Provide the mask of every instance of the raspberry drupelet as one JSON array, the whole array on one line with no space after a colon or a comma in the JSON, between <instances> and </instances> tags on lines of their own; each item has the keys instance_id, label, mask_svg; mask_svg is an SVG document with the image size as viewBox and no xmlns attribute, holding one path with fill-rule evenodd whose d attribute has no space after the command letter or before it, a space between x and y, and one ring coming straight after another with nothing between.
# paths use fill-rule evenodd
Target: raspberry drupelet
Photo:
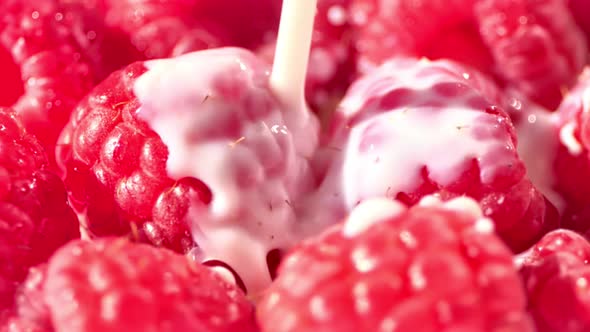
<instances>
[{"instance_id":1,"label":"raspberry drupelet","mask_svg":"<svg viewBox=\"0 0 590 332\"><path fill-rule=\"evenodd\" d=\"M410 331L433 332L444 331L533 332L534 328L526 310L526 297L512 261L511 252L494 233L492 221L484 218L476 202L467 198L459 198L443 204L435 198L429 197L420 204L409 209L401 203L381 198L363 202L352 211L345 222L303 242L289 253L279 268L278 276L273 285L264 293L256 312L263 332L317 331Z\"/></svg>"},{"instance_id":2,"label":"raspberry drupelet","mask_svg":"<svg viewBox=\"0 0 590 332\"><path fill-rule=\"evenodd\" d=\"M353 84L336 113L331 140L326 144L334 159L329 166L323 183L317 193L319 201L333 207L333 214L330 218L341 218L363 200L376 197L388 197L412 205L428 194L435 194L444 199L467 195L479 202L485 215L494 221L498 235L516 252L527 249L545 233L559 225L556 209L534 186L526 175L526 169L516 150L516 133L508 115L492 101L495 94L494 86L478 73L450 61L434 61L401 58L392 60Z\"/></svg>"}]
</instances>

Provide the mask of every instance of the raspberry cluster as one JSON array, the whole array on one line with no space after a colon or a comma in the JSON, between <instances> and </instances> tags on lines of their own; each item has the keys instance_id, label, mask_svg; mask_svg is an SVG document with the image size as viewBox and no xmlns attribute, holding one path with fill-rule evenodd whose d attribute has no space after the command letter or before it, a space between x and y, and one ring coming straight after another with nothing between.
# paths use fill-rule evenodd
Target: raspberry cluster
<instances>
[{"instance_id":1,"label":"raspberry cluster","mask_svg":"<svg viewBox=\"0 0 590 332\"><path fill-rule=\"evenodd\" d=\"M590 116L590 6L583 0L49 0L0 0L0 299L0 332L110 332L121 331L278 332L339 331L425 332L454 331L511 332L584 332L590 330Z\"/></svg>"}]
</instances>

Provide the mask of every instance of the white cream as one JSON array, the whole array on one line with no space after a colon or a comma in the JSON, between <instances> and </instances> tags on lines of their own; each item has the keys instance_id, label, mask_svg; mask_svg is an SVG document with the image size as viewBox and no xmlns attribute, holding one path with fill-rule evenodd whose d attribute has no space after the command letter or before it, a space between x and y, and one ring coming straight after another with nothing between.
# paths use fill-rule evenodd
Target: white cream
<instances>
[{"instance_id":1,"label":"white cream","mask_svg":"<svg viewBox=\"0 0 590 332\"><path fill-rule=\"evenodd\" d=\"M433 89L435 85L442 82L462 84L466 85L473 84L481 88L487 94L493 94L485 81L480 83L481 77L464 72L460 77L452 75L462 68L452 62L441 60L433 62L424 57L419 60L412 58L400 58L386 63L376 68L371 69L365 78L359 80L352 85L347 93L338 110L341 116L350 117L365 109L363 106L369 96L376 98L396 89L405 88L419 92L423 96L423 100L416 98L411 102L418 103L424 100L440 99L447 106L465 106L469 99L480 95L476 90L468 88L462 95L451 98L440 98Z\"/></svg>"},{"instance_id":2,"label":"white cream","mask_svg":"<svg viewBox=\"0 0 590 332\"><path fill-rule=\"evenodd\" d=\"M577 129L577 124L573 121L569 122L562 126L559 132L559 139L562 145L566 147L568 151L571 155L576 156L580 155L583 151L583 147L582 145L575 136L575 132Z\"/></svg>"},{"instance_id":3,"label":"white cream","mask_svg":"<svg viewBox=\"0 0 590 332\"><path fill-rule=\"evenodd\" d=\"M378 223L385 222L398 217L407 212L409 208L403 204L394 200L383 198L373 198L364 201L351 210L343 225L342 234L346 237L354 237L359 235ZM428 195L421 199L418 205L423 207L446 210L464 214L474 219L473 229L478 232L487 234L494 232L494 223L489 219L484 217L481 209L478 203L473 199L466 197L459 197L446 201L442 201L438 196L432 195ZM411 234L406 234L402 232L401 237L409 243L416 241L411 238Z\"/></svg>"},{"instance_id":4,"label":"white cream","mask_svg":"<svg viewBox=\"0 0 590 332\"><path fill-rule=\"evenodd\" d=\"M374 199L365 201L353 209L345 221L343 229L343 234L348 237L353 237L362 233L368 229L373 225L380 222L386 221L389 219L394 218L407 210L406 206L399 202L384 198L376 198Z\"/></svg>"},{"instance_id":5,"label":"white cream","mask_svg":"<svg viewBox=\"0 0 590 332\"><path fill-rule=\"evenodd\" d=\"M270 87L277 98L290 112L285 112L284 117L292 118L291 129L298 137L304 135L310 122L310 114L305 98L305 84L311 46L314 22L317 9L317 0L283 0L281 16L273 62L272 71L270 78ZM294 144L305 144L306 140L299 140ZM310 147L309 144L300 148ZM303 122L303 127L297 126ZM315 151L306 151L310 154Z\"/></svg>"},{"instance_id":6,"label":"white cream","mask_svg":"<svg viewBox=\"0 0 590 332\"><path fill-rule=\"evenodd\" d=\"M471 198L464 196L459 197L443 202L438 196L430 195L421 199L418 205L428 207L440 208L468 215L474 219L475 221L473 228L477 233L488 234L493 233L495 228L493 221L490 219L485 217L478 202Z\"/></svg>"},{"instance_id":7,"label":"white cream","mask_svg":"<svg viewBox=\"0 0 590 332\"><path fill-rule=\"evenodd\" d=\"M368 199L382 197L393 199L401 192L411 192L422 184L421 173L424 167L428 168L430 178L442 185L449 185L469 167L473 159L479 159L483 183L494 177L496 168L509 165L514 162L511 151L516 149L506 138L493 138L499 119L479 109L470 108L474 101L483 100L483 96L469 85L482 86L486 90L486 83L475 75L457 72L460 67L446 61L431 62L426 59L418 60L407 58L386 63L352 85L338 110L338 118L347 120L360 116L350 127L341 123L326 149L332 160L319 190L312 196L306 216L317 221L332 218L332 223L342 220L358 203ZM404 101L403 108L393 108L380 102L380 98L397 89L413 90L417 96ZM434 87L441 83L462 84L464 88L461 93L450 98L439 95ZM428 104L445 105L434 107L423 106Z\"/></svg>"},{"instance_id":8,"label":"white cream","mask_svg":"<svg viewBox=\"0 0 590 332\"><path fill-rule=\"evenodd\" d=\"M346 147L342 170L342 185L346 204L349 209L365 199L384 196L392 197L401 192L411 192L422 183L421 172L424 167L428 168L430 178L442 186L450 185L470 166L473 159L479 159L495 151L515 148L505 141L494 138L478 138L474 132L486 125L494 125L495 117L479 111L459 107L440 109L425 107L420 108L396 109L375 115L352 128ZM511 162L500 157L495 160L486 159L485 163L481 165L483 175L489 169Z\"/></svg>"},{"instance_id":9,"label":"white cream","mask_svg":"<svg viewBox=\"0 0 590 332\"><path fill-rule=\"evenodd\" d=\"M250 292L259 292L271 282L266 262L266 255L271 250L289 248L301 240L301 233L297 231L297 218L294 207L298 200L312 188L312 177L308 161L317 141L317 121L313 116L295 117L284 116L287 111L275 101L270 112L261 112L268 104L255 105L249 94L271 95L267 85L269 73L249 51L231 48L194 52L174 59L147 61L148 71L136 80L134 91L141 104L139 114L161 138L169 150L167 169L169 176L175 179L194 177L205 183L212 192L213 198L209 207L196 203L190 209L188 217L199 249L193 254L202 261L220 260L232 267L242 279ZM218 88L217 80L230 78L235 86L245 86L241 101L234 100ZM214 133L213 128L225 128L233 121L239 121L238 134L231 136ZM243 100L250 100L249 109L243 109ZM292 123L294 119L298 121L306 118L307 123ZM290 130L292 126L297 127L296 135Z\"/></svg>"},{"instance_id":10,"label":"white cream","mask_svg":"<svg viewBox=\"0 0 590 332\"><path fill-rule=\"evenodd\" d=\"M422 198L418 204L418 205L428 207L442 207L449 210L465 213L477 219L483 218L484 216L480 206L478 202L471 198L464 196L457 197L445 202L442 201L438 195L429 195Z\"/></svg>"},{"instance_id":11,"label":"white cream","mask_svg":"<svg viewBox=\"0 0 590 332\"><path fill-rule=\"evenodd\" d=\"M564 116L573 116L568 112L580 112L583 114L590 112L590 67L587 67L579 76L578 84L563 101L559 111ZM559 134L559 138L562 145L567 148L570 154L577 156L581 154L584 150L583 144L578 139L575 135L575 133L578 128L575 119L562 125Z\"/></svg>"},{"instance_id":12,"label":"white cream","mask_svg":"<svg viewBox=\"0 0 590 332\"><path fill-rule=\"evenodd\" d=\"M517 111L521 112L520 120L514 123L516 129L518 140L517 149L520 157L525 164L527 171L527 176L533 183L537 189L543 193L550 202L561 212L564 207L564 200L558 192L554 189L555 179L553 167L559 143L558 117L558 113L552 113L545 109L523 98L513 97L510 103Z\"/></svg>"}]
</instances>

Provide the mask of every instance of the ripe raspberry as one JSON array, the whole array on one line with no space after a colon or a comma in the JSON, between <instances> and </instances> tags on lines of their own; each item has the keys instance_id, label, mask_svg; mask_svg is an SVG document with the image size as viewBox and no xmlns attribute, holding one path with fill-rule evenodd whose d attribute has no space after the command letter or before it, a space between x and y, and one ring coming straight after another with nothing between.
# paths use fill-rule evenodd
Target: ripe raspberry
<instances>
[{"instance_id":1,"label":"ripe raspberry","mask_svg":"<svg viewBox=\"0 0 590 332\"><path fill-rule=\"evenodd\" d=\"M39 1L14 1L6 3L0 25L0 48L10 52L10 60L6 62L10 80L3 84L14 86L3 99L6 103L15 102L14 107L21 116L24 124L28 131L37 136L47 151L50 162L55 158L53 153L57 137L69 117L71 109L84 94L90 89L94 82L92 66L83 50L81 40L90 38L86 35L80 36L84 31L77 25L81 20L77 11L72 8L67 9L55 0L41 0Z\"/></svg>"},{"instance_id":2,"label":"ripe raspberry","mask_svg":"<svg viewBox=\"0 0 590 332\"><path fill-rule=\"evenodd\" d=\"M327 120L351 83L355 72L355 54L352 33L352 27L349 21L347 8L351 0L319 0L314 29L306 85L306 100L323 120ZM276 39L259 49L259 54L271 63L276 45Z\"/></svg>"},{"instance_id":3,"label":"ripe raspberry","mask_svg":"<svg viewBox=\"0 0 590 332\"><path fill-rule=\"evenodd\" d=\"M379 199L366 201L357 207L344 223L306 241L291 252L279 268L278 277L259 303L257 314L263 331L281 332L294 331L480 331L534 331L525 309L526 299L516 271L513 266L511 253L494 234L491 222L482 218L476 202L462 198L442 205L438 202L431 202L408 209L400 203Z\"/></svg>"},{"instance_id":4,"label":"ripe raspberry","mask_svg":"<svg viewBox=\"0 0 590 332\"><path fill-rule=\"evenodd\" d=\"M185 253L194 246L192 238L184 219L189 207L192 195L207 203L211 198L207 188L198 182L187 179L176 182L169 178L166 172L167 149L156 134L137 118L138 102L132 91L134 82L146 69L142 63L136 63L123 70L115 72L95 88L91 94L80 103L73 113L71 120L62 133L57 158L65 170L70 202L78 213L83 226L90 237L112 235L129 235L138 240L144 240Z\"/></svg>"},{"instance_id":5,"label":"ripe raspberry","mask_svg":"<svg viewBox=\"0 0 590 332\"><path fill-rule=\"evenodd\" d=\"M583 0L568 0L569 7L572 14L576 22L580 28L584 31L589 46L590 44L590 2Z\"/></svg>"},{"instance_id":6,"label":"ripe raspberry","mask_svg":"<svg viewBox=\"0 0 590 332\"><path fill-rule=\"evenodd\" d=\"M174 56L192 51L223 46L229 44L229 37L225 36L226 32L214 22L209 20L205 21L195 18L195 6L198 0L158 1L150 0L128 0L120 1L110 0L105 18L108 29L122 32L126 42L134 48L125 52L128 58L124 61L120 61L119 65L126 65L135 61ZM109 52L110 45L105 44L105 52Z\"/></svg>"},{"instance_id":7,"label":"ripe raspberry","mask_svg":"<svg viewBox=\"0 0 590 332\"><path fill-rule=\"evenodd\" d=\"M34 323L21 318L16 316L8 318L4 321L0 320L0 332L53 332L53 329L47 329L43 327L39 326Z\"/></svg>"},{"instance_id":8,"label":"ripe raspberry","mask_svg":"<svg viewBox=\"0 0 590 332\"><path fill-rule=\"evenodd\" d=\"M107 238L91 242L79 241L73 242L62 248L50 259L44 291L44 297L50 311L55 330L75 332L112 331L200 331L207 332L240 331L257 331L253 307L236 287L223 280L221 276L203 266L193 264L184 257L164 249L158 249L147 245L131 243L124 239Z\"/></svg>"},{"instance_id":9,"label":"ripe raspberry","mask_svg":"<svg viewBox=\"0 0 590 332\"><path fill-rule=\"evenodd\" d=\"M73 212L67 203L67 198L64 186L58 176L48 170L47 157L36 138L26 133L15 112L8 109L0 109L0 171L0 250L0 312L12 305L15 289L25 277L29 267L45 261L59 247L68 241L79 236L78 223Z\"/></svg>"},{"instance_id":10,"label":"ripe raspberry","mask_svg":"<svg viewBox=\"0 0 590 332\"><path fill-rule=\"evenodd\" d=\"M516 253L528 248L544 234L557 226L558 220L556 210L533 185L526 175L525 166L517 154L514 128L507 114L491 102L496 92L492 84L479 74L449 61L420 61L412 59L397 59L389 62L352 85L336 114L330 148L341 150L327 174L320 192L329 197L340 196L343 206L342 211L346 213L363 200L375 197L395 198L409 205L415 204L425 195L436 194L445 199L467 195L480 203L485 215L494 221L499 235Z\"/></svg>"},{"instance_id":11,"label":"ripe raspberry","mask_svg":"<svg viewBox=\"0 0 590 332\"><path fill-rule=\"evenodd\" d=\"M225 28L228 33L233 45L253 49L257 49L264 43L268 42L276 32L278 27L280 16L282 1L278 0L193 0L195 7L194 15L195 19L215 22L220 26Z\"/></svg>"},{"instance_id":12,"label":"ripe raspberry","mask_svg":"<svg viewBox=\"0 0 590 332\"><path fill-rule=\"evenodd\" d=\"M314 185L308 160L315 149L318 133L315 118L305 110L284 110L269 88L269 71L266 64L244 49L224 48L190 53L176 58L137 63L113 75L96 88L79 106L62 134L62 150L57 157L65 171L71 201L91 236L124 235L183 253L191 252L200 261L220 261L230 266L242 279L249 292L264 288L271 280L266 256L274 249L283 250L298 242L301 235L293 231L297 219L292 205ZM202 156L215 156L203 161Z\"/></svg>"},{"instance_id":13,"label":"ripe raspberry","mask_svg":"<svg viewBox=\"0 0 590 332\"><path fill-rule=\"evenodd\" d=\"M431 58L450 58L463 61L480 69L484 69L494 62L477 33L472 11L474 0L464 1L460 0L446 1L437 0L433 1L404 1L388 2L380 0L353 0L350 11L352 22L358 29L357 47L360 53L362 69L382 63L394 55L410 55L425 56Z\"/></svg>"},{"instance_id":14,"label":"ripe raspberry","mask_svg":"<svg viewBox=\"0 0 590 332\"><path fill-rule=\"evenodd\" d=\"M16 297L17 301L15 310L6 311L4 316L0 312L0 332L50 332L54 331L50 318L50 312L45 304L43 291L46 275L46 263L38 267L31 268L25 281L20 287Z\"/></svg>"},{"instance_id":15,"label":"ripe raspberry","mask_svg":"<svg viewBox=\"0 0 590 332\"><path fill-rule=\"evenodd\" d=\"M590 67L581 75L577 86L569 92L560 106L556 115L558 119L556 124L559 135L556 149L543 152L554 157L552 173L546 174L555 184L555 189L561 196L565 204L562 220L562 225L567 228L573 229L583 233L590 230L590 210L589 206L590 184L590 157L589 153L590 141L590 134L588 125L590 121L588 116L590 109Z\"/></svg>"},{"instance_id":16,"label":"ripe raspberry","mask_svg":"<svg viewBox=\"0 0 590 332\"><path fill-rule=\"evenodd\" d=\"M574 23L565 3L561 0L540 1L530 0L511 1L505 0L484 0L477 3L474 10L480 22L479 26L482 36L494 57L498 73L512 86L523 92L533 100L553 110L558 106L562 98L563 89L572 86L585 63L588 49L581 31Z\"/></svg>"},{"instance_id":17,"label":"ripe raspberry","mask_svg":"<svg viewBox=\"0 0 590 332\"><path fill-rule=\"evenodd\" d=\"M44 300L44 289L47 272L47 263L31 268L28 273L27 277L20 287L16 295L16 312L20 321L25 321L39 329L46 330L53 330L49 309Z\"/></svg>"},{"instance_id":18,"label":"ripe raspberry","mask_svg":"<svg viewBox=\"0 0 590 332\"><path fill-rule=\"evenodd\" d=\"M590 244L581 236L571 231L559 230L547 234L531 249L517 259L528 296L528 308L536 323L538 332L581 332L590 330L590 290L587 285L590 278L590 268L587 264L590 260Z\"/></svg>"},{"instance_id":19,"label":"ripe raspberry","mask_svg":"<svg viewBox=\"0 0 590 332\"><path fill-rule=\"evenodd\" d=\"M555 110L561 98L562 88L572 85L585 62L587 49L582 33L574 23L565 1L559 0L542 1L526 0L413 1L355 0L351 8L353 21L359 29L357 44L361 57L360 63L363 68L377 65L394 55L426 56L432 59L443 58L455 59L496 77L499 83L518 89L535 101Z\"/></svg>"}]
</instances>

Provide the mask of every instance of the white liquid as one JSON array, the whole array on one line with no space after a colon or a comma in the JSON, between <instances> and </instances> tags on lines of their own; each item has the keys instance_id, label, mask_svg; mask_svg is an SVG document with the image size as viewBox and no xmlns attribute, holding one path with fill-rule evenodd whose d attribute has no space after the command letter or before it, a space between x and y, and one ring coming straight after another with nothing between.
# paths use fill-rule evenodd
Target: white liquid
<instances>
[{"instance_id":1,"label":"white liquid","mask_svg":"<svg viewBox=\"0 0 590 332\"><path fill-rule=\"evenodd\" d=\"M513 98L512 105L517 105L516 109L522 111L521 120L514 124L516 129L518 140L518 154L525 164L527 171L527 176L535 186L559 211L563 210L565 204L563 198L554 190L555 180L553 167L559 143L558 130L558 119L556 113L551 113L547 110L523 98Z\"/></svg>"},{"instance_id":2,"label":"white liquid","mask_svg":"<svg viewBox=\"0 0 590 332\"><path fill-rule=\"evenodd\" d=\"M139 114L161 138L169 150L167 169L169 176L174 179L193 177L205 182L214 196L209 207L196 203L190 208L188 221L192 227L194 237L199 246L196 256L202 261L219 260L231 266L243 280L249 292L256 292L265 288L271 282L265 256L272 249L287 249L301 240L294 206L303 195L311 190L313 177L310 171L308 157L314 151L318 136L316 119L311 115L307 117L308 123L292 123L293 118L285 116L286 110L274 100L268 87L269 72L254 55L244 50L229 48L191 53L177 58L147 62L148 71L136 80L134 91L142 105ZM239 101L219 89L218 79L225 79L242 88ZM239 123L239 132L232 136L216 133L211 129L228 127L236 118ZM265 103L250 96L268 96ZM295 134L289 129L293 126L298 127ZM244 110L245 99L249 107Z\"/></svg>"},{"instance_id":3,"label":"white liquid","mask_svg":"<svg viewBox=\"0 0 590 332\"><path fill-rule=\"evenodd\" d=\"M422 107L420 108L396 109L376 115L354 127L351 131L344 158L342 177L342 186L344 190L346 204L349 209L368 198L388 196L394 198L397 193L414 191L422 182L421 172L424 167L428 168L430 179L443 186L451 185L470 166L473 159L480 159L493 152L504 149L515 149L508 142L494 138L477 138L474 132L486 125L493 126L496 118L480 111L462 108L451 108L439 109ZM493 161L488 159L481 165L484 184L486 172L511 161L500 157Z\"/></svg>"}]
</instances>

